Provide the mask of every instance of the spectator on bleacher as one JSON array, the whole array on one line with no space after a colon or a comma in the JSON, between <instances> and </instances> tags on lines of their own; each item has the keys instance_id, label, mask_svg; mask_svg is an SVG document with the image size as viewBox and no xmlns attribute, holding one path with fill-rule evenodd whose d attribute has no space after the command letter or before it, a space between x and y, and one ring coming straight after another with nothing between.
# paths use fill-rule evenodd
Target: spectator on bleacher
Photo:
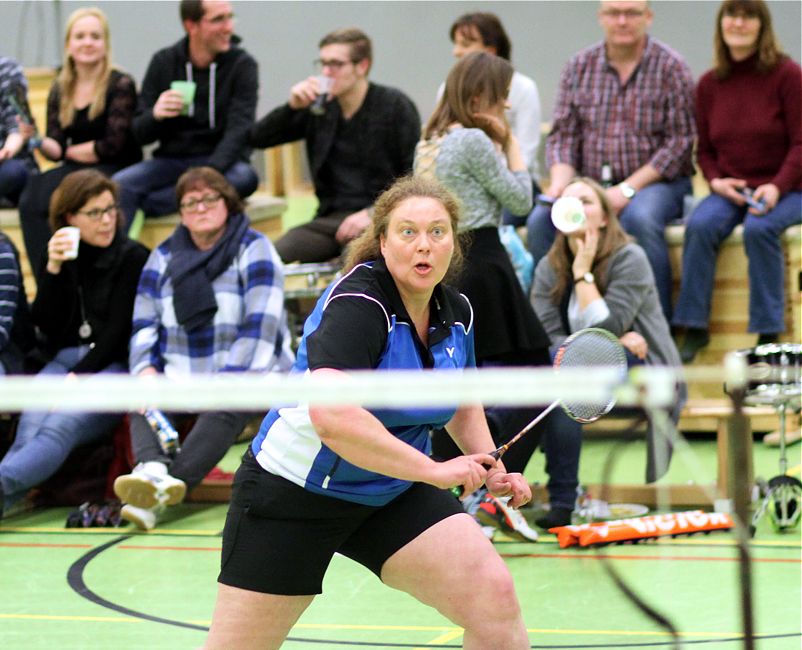
<instances>
[{"instance_id":1,"label":"spectator on bleacher","mask_svg":"<svg viewBox=\"0 0 802 650\"><path fill-rule=\"evenodd\" d=\"M24 373L26 366L25 360L28 353L32 351L35 345L35 338L21 272L18 253L12 241L0 230L0 375Z\"/></svg>"},{"instance_id":2,"label":"spectator on bleacher","mask_svg":"<svg viewBox=\"0 0 802 650\"><path fill-rule=\"evenodd\" d=\"M29 176L36 171L37 165L29 149L27 133L21 131L19 121L30 119L27 98L28 85L22 68L17 61L8 57L0 57L0 205L16 205Z\"/></svg>"},{"instance_id":3,"label":"spectator on bleacher","mask_svg":"<svg viewBox=\"0 0 802 650\"><path fill-rule=\"evenodd\" d=\"M243 200L252 194L258 186L258 176L249 161L248 132L254 121L258 94L258 65L249 53L239 46L240 38L234 34L234 16L230 2L210 0L180 0L180 15L186 36L173 45L158 51L150 61L141 89L139 106L133 124L134 135L142 145L160 142L152 157L116 175L115 180L121 185L121 206L129 225L140 208L146 216L162 216L176 211L175 182L190 167L210 166L222 173ZM192 101L185 104L183 92L194 92L186 89L187 81L195 88ZM181 82L186 88L182 91L173 88L173 82Z\"/></svg>"},{"instance_id":4,"label":"spectator on bleacher","mask_svg":"<svg viewBox=\"0 0 802 650\"><path fill-rule=\"evenodd\" d=\"M722 3L717 16L715 32L715 67L700 78L696 93L696 111L699 136L698 163L712 191L691 213L685 230L681 289L673 323L687 328L681 350L683 362L690 362L709 341L708 329L717 252L721 243L739 223L744 223L743 240L749 263L749 331L759 334L758 344L776 341L784 326L784 265L780 237L787 228L802 222L802 71L797 63L783 53L775 37L768 6L761 0L730 0ZM763 204L755 207L746 202L744 191L751 193L751 201Z\"/></svg>"},{"instance_id":5,"label":"spectator on bleacher","mask_svg":"<svg viewBox=\"0 0 802 650\"><path fill-rule=\"evenodd\" d=\"M534 196L540 192L538 182L540 173L537 155L540 138L541 106L537 86L534 80L516 70L513 75L508 96L508 105L505 115L513 134L518 141L522 157L532 178ZM508 36L498 16L488 12L473 12L462 15L451 25L449 36L454 45L452 52L457 59L471 52L482 51L499 56L510 62L512 46ZM518 225L525 225L525 216L516 217L505 209L503 213L503 222ZM445 84L440 85L437 96L438 102L444 93Z\"/></svg>"},{"instance_id":6,"label":"spectator on bleacher","mask_svg":"<svg viewBox=\"0 0 802 650\"><path fill-rule=\"evenodd\" d=\"M62 67L50 90L47 102L47 121L46 134L38 148L46 159L62 163L58 167L31 177L22 194L19 204L21 226L30 264L36 279L47 261L47 247L51 232L48 225L49 202L52 194L67 175L81 169L94 168L110 176L120 169L141 159L141 150L132 137L131 124L136 106L136 88L133 78L112 66L109 25L105 14L96 8L82 8L74 11L67 20L64 45L64 59ZM33 126L27 126L28 135L33 136Z\"/></svg>"},{"instance_id":7,"label":"spectator on bleacher","mask_svg":"<svg viewBox=\"0 0 802 650\"><path fill-rule=\"evenodd\" d=\"M645 250L654 274L663 311L670 319L672 279L667 246L664 235L665 225L683 216L684 197L691 192L692 149L695 132L693 113L693 82L690 70L679 54L648 34L654 16L647 1L603 0L598 11L599 22L604 32L604 40L575 54L563 68L553 115L552 129L546 141L546 156L550 171L549 196L558 198L569 181L578 175L594 178L607 186L605 191L624 228ZM555 234L548 206L537 205L528 219L528 246L536 264L549 250Z\"/></svg>"},{"instance_id":8,"label":"spectator on bleacher","mask_svg":"<svg viewBox=\"0 0 802 650\"><path fill-rule=\"evenodd\" d=\"M148 256L147 248L125 236L123 218L117 209L117 185L98 170L86 169L69 174L56 189L51 200L50 222L53 232L47 248L47 264L41 276L32 310L33 321L43 336L50 360L38 374L45 376L121 373L126 372L132 313L138 278ZM49 410L24 412L20 417L13 445L0 463L0 481L6 509L22 498L28 490L51 476L62 464L73 448L109 436L122 418L121 414ZM71 258L72 240L63 229L68 225L81 230L77 258Z\"/></svg>"},{"instance_id":9,"label":"spectator on bleacher","mask_svg":"<svg viewBox=\"0 0 802 650\"><path fill-rule=\"evenodd\" d=\"M548 351L549 341L518 281L510 259L498 236L502 209L507 208L514 214L527 214L532 204L532 182L517 140L505 119L506 99L513 73L512 65L503 58L484 52L473 52L460 58L447 77L444 93L423 131L423 140L417 145L414 166L415 175L436 178L455 194L463 206L460 234L471 234L465 247L465 266L455 285L470 299L475 315L476 366L518 366L550 364ZM490 427L495 437L510 437L536 414L530 407L487 411ZM504 519L501 501L491 496L501 521L515 520L514 530L506 530L530 541L537 538L520 515L510 509ZM433 452L440 457L451 457L460 452L441 429L433 437ZM505 457L507 467L520 472L510 460L522 452L520 448Z\"/></svg>"},{"instance_id":10,"label":"spectator on bleacher","mask_svg":"<svg viewBox=\"0 0 802 650\"><path fill-rule=\"evenodd\" d=\"M678 352L670 335L669 326L660 306L654 279L646 254L623 230L604 189L592 179L580 177L571 180L562 193L562 197L575 197L583 203L586 220L584 227L569 234L558 233L548 255L537 265L531 296L533 306L555 348L562 344L569 335L587 327L603 328L617 336L627 352L628 363L676 367L681 365ZM576 499L582 428L580 424L560 413L561 427L546 432L541 443L546 457L550 512L535 523L544 528L569 524ZM671 453L670 442L651 426L648 435L646 481L653 482L666 472ZM685 388L683 384L671 414L676 424L685 398Z\"/></svg>"},{"instance_id":11,"label":"spectator on bleacher","mask_svg":"<svg viewBox=\"0 0 802 650\"><path fill-rule=\"evenodd\" d=\"M251 228L237 192L218 170L208 167L198 167L183 173L175 188L182 221L172 235L151 253L140 279L135 305L130 355L130 372L141 377L159 374L171 377L230 372L250 372L263 373L288 371L294 361L284 305L283 266L269 239ZM138 463L131 474L117 478L114 490L125 504L121 516L144 529L153 528L165 505L174 505L182 501L187 489L195 488L224 455L253 415L247 413L218 410L199 414L176 455L169 455L142 414L130 414L133 453ZM168 418L177 424L186 420L183 414L168 414Z\"/></svg>"},{"instance_id":12,"label":"spectator on bleacher","mask_svg":"<svg viewBox=\"0 0 802 650\"><path fill-rule=\"evenodd\" d=\"M320 40L317 64L321 75L329 78L331 87L321 100L319 77L311 76L291 87L288 103L280 106L258 121L251 131L251 144L264 149L304 138L313 182L319 205L312 220L289 231L275 243L283 262L321 262L339 256L345 246L370 224L373 200L396 179L411 171L415 145L420 135L420 119L414 103L399 90L371 82L367 79L373 62L371 39L356 27L332 31Z\"/></svg>"}]
</instances>

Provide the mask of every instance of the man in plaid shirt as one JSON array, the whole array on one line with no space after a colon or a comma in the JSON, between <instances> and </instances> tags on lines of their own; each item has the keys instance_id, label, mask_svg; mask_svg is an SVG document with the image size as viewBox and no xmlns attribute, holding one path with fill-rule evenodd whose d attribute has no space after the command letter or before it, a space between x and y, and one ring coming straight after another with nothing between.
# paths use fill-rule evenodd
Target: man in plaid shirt
<instances>
[{"instance_id":1,"label":"man in plaid shirt","mask_svg":"<svg viewBox=\"0 0 802 650\"><path fill-rule=\"evenodd\" d=\"M635 237L649 257L663 309L669 319L671 311L671 272L663 228L669 223L682 217L684 196L691 192L690 176L693 172L692 147L695 134L693 107L693 79L687 64L675 51L648 35L653 16L648 1L602 1L597 15L605 36L604 41L581 51L572 57L563 69L553 117L553 126L546 145L546 155L550 170L549 196L557 198L571 179L578 175L597 179L607 186L607 196L626 231ZM528 244L536 263L547 253L555 234L548 207L538 205L528 219Z\"/></svg>"}]
</instances>

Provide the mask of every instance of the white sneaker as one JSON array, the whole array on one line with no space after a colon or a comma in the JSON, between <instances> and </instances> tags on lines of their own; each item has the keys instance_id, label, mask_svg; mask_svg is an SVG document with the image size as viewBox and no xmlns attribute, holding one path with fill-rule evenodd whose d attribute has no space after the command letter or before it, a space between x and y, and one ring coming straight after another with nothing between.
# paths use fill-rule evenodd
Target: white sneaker
<instances>
[{"instance_id":1,"label":"white sneaker","mask_svg":"<svg viewBox=\"0 0 802 650\"><path fill-rule=\"evenodd\" d=\"M181 480L168 475L164 464L151 462L149 463L139 463L130 474L120 476L115 479L114 486L114 492L123 503L127 503L139 508L152 508L160 504L167 505L175 505L183 501L186 491L186 484Z\"/></svg>"},{"instance_id":2,"label":"white sneaker","mask_svg":"<svg viewBox=\"0 0 802 650\"><path fill-rule=\"evenodd\" d=\"M479 507L476 514L477 519L483 524L494 526L509 536L528 542L536 542L538 538L538 533L530 527L523 515L516 509L509 506L509 498L499 498L488 494L485 500Z\"/></svg>"},{"instance_id":3,"label":"white sneaker","mask_svg":"<svg viewBox=\"0 0 802 650\"><path fill-rule=\"evenodd\" d=\"M141 508L128 504L122 506L120 513L121 518L132 523L140 529L148 531L154 528L164 507L159 505L153 508Z\"/></svg>"}]
</instances>

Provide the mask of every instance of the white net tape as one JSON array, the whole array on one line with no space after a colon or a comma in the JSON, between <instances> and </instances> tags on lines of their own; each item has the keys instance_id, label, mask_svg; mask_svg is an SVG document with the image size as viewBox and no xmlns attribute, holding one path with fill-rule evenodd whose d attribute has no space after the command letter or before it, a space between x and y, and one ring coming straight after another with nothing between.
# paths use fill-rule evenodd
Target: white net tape
<instances>
[{"instance_id":1,"label":"white net tape","mask_svg":"<svg viewBox=\"0 0 802 650\"><path fill-rule=\"evenodd\" d=\"M550 368L528 369L481 369L462 372L357 372L341 375L224 374L171 379L161 376L140 378L118 375L63 377L0 377L0 412L42 409L111 411L137 410L148 407L179 411L231 410L266 411L271 407L306 402L320 404L358 404L370 407L438 406L471 403L495 405L547 404L570 395L574 400L603 401L613 392L619 405L658 408L674 404L676 382L693 380L736 383L742 369L738 366L734 369L708 368L682 372L671 369L641 367L631 373L623 385L618 371L605 368L566 368L557 373Z\"/></svg>"}]
</instances>

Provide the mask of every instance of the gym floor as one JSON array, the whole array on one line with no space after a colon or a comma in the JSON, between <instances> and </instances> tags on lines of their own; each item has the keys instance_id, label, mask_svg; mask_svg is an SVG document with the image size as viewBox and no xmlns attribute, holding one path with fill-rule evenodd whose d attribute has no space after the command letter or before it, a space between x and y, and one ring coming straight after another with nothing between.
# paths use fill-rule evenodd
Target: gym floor
<instances>
[{"instance_id":1,"label":"gym floor","mask_svg":"<svg viewBox=\"0 0 802 650\"><path fill-rule=\"evenodd\" d=\"M214 604L225 505L187 504L172 508L169 517L155 530L146 534L127 528L75 530L63 528L68 509L40 510L5 519L0 524L0 645L3 649L196 648L202 644ZM680 634L680 646L722 649L743 647L737 549L728 531L633 545L617 545L596 549L559 548L554 537L545 533L537 544L516 543L497 534L496 547L513 573L533 648L677 648L670 634L639 613L608 577L600 557L604 553L634 591L672 622ZM326 577L323 595L317 598L292 631L285 648L461 648L461 632L436 612L381 584L370 572L337 555ZM765 650L799 650L802 643L802 541L799 527L778 534L765 516L751 544L756 649ZM665 482L708 481L715 468L715 442L702 436L691 440L693 463L681 454L675 458ZM604 458L612 445L607 439L588 439L583 448L581 481L598 483ZM641 479L643 450L637 443L630 446L618 462L614 482ZM768 478L777 473L778 451L755 443L755 474ZM542 455L536 455L526 473L531 481L543 480ZM789 474L800 476L799 444L789 449ZM245 445L236 445L221 465L233 471ZM697 475L700 466L708 475Z\"/></svg>"}]
</instances>

